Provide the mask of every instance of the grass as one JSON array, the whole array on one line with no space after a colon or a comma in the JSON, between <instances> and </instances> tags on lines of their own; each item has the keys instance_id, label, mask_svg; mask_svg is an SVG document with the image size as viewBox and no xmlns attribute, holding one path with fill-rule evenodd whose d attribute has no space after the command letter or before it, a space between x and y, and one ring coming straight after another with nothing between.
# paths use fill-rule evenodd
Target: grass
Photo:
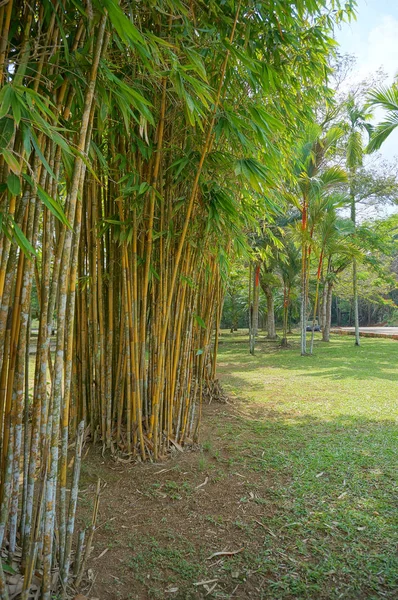
<instances>
[{"instance_id":1,"label":"grass","mask_svg":"<svg viewBox=\"0 0 398 600\"><path fill-rule=\"evenodd\" d=\"M220 343L219 370L226 391L240 397L245 413L232 425L218 425L219 436L234 440L233 451L236 464L263 473L266 492L262 501L266 505L276 499L280 507L266 521L267 526L276 536L256 559L257 568L267 573L272 594L263 597L284 598L371 598L392 597L398 590L397 531L397 416L398 345L394 340L364 339L360 348L354 347L352 338L336 337L328 344L317 341L314 357L300 357L297 344L291 350L276 350L276 344L259 343L254 357L247 354L247 342L239 336L224 335ZM280 557L286 555L285 569L280 571Z\"/></svg>"},{"instance_id":2,"label":"grass","mask_svg":"<svg viewBox=\"0 0 398 600\"><path fill-rule=\"evenodd\" d=\"M156 538L145 536L135 547L133 542L130 547L133 551L132 556L127 563L127 567L132 570L136 579L142 583L148 583L149 578L148 591L152 599L164 597L162 592L164 577L164 572L167 572L167 581L169 585L169 589L176 585L180 586L187 582L193 581L203 570L202 564L195 552L195 548L183 540L176 541L174 535L169 533L170 542L167 544L160 544ZM150 576L142 574L149 571Z\"/></svg>"},{"instance_id":3,"label":"grass","mask_svg":"<svg viewBox=\"0 0 398 600\"><path fill-rule=\"evenodd\" d=\"M398 436L397 419L398 342L386 339L363 338L361 348L355 348L351 337L333 337L329 345L316 340L314 356L300 357L298 337L292 336L288 351L260 337L255 356L249 356L246 335L225 333L221 335L218 374L232 403L205 406L201 451L178 453L166 466L148 465L112 468L99 453L84 464L83 478L94 490L94 473L109 483L101 498L101 521L111 521L110 528L101 528L96 535L97 556L108 546L106 558L92 566L98 575L91 594L102 599L149 600L171 598L175 600L227 599L284 600L346 600L398 598L397 465ZM210 559L213 553L225 550L239 552L231 556Z\"/></svg>"}]
</instances>

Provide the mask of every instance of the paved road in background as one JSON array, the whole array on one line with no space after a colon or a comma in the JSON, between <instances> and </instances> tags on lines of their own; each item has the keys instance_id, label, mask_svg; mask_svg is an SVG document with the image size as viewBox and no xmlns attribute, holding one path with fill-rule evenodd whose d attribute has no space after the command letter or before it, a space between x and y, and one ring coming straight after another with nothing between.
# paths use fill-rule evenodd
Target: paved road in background
<instances>
[{"instance_id":1,"label":"paved road in background","mask_svg":"<svg viewBox=\"0 0 398 600\"><path fill-rule=\"evenodd\" d=\"M398 339L398 327L360 327L359 330L361 336L368 337L386 337L391 338ZM355 333L355 327L340 327L338 328L332 328L330 332L334 333L350 335Z\"/></svg>"}]
</instances>

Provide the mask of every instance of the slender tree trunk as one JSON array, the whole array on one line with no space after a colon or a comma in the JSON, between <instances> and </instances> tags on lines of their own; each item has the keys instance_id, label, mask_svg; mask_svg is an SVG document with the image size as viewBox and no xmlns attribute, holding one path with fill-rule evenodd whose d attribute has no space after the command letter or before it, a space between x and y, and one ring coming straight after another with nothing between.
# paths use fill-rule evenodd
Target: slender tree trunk
<instances>
[{"instance_id":1,"label":"slender tree trunk","mask_svg":"<svg viewBox=\"0 0 398 600\"><path fill-rule=\"evenodd\" d=\"M301 268L301 294L300 317L301 341L301 354L302 356L306 355L307 351L306 333L307 315L308 282L307 270L308 266L308 249L306 241L306 237L308 225L308 210L307 199L304 195L303 199L302 212L302 240L301 245L302 255L301 259L302 263Z\"/></svg>"},{"instance_id":2,"label":"slender tree trunk","mask_svg":"<svg viewBox=\"0 0 398 600\"><path fill-rule=\"evenodd\" d=\"M356 257L354 257L353 260L352 276L353 288L354 319L355 333L355 345L360 347L359 322L359 315L358 296L357 273L357 264ZM351 169L350 176L350 186L351 208L351 219L354 226L354 231L356 228L356 205L355 196L353 188L353 177L355 173Z\"/></svg>"},{"instance_id":3,"label":"slender tree trunk","mask_svg":"<svg viewBox=\"0 0 398 600\"><path fill-rule=\"evenodd\" d=\"M251 354L254 355L255 349L255 343L258 331L259 307L259 288L260 268L260 264L256 262L253 272L253 295L252 318L252 329L250 351Z\"/></svg>"},{"instance_id":4,"label":"slender tree trunk","mask_svg":"<svg viewBox=\"0 0 398 600\"><path fill-rule=\"evenodd\" d=\"M264 279L261 279L261 287L266 297L267 303L267 339L273 340L277 339L275 322L274 303L274 299L273 295L272 288Z\"/></svg>"},{"instance_id":5,"label":"slender tree trunk","mask_svg":"<svg viewBox=\"0 0 398 600\"><path fill-rule=\"evenodd\" d=\"M354 258L353 261L352 278L353 276L353 293L354 315L355 337L355 345L360 347L359 323L359 309L358 296L357 273L357 265L356 258Z\"/></svg>"},{"instance_id":6,"label":"slender tree trunk","mask_svg":"<svg viewBox=\"0 0 398 600\"><path fill-rule=\"evenodd\" d=\"M330 341L331 316L332 303L333 289L333 282L328 281L327 285L326 306L326 319L324 328L323 333L323 341L328 342Z\"/></svg>"},{"instance_id":7,"label":"slender tree trunk","mask_svg":"<svg viewBox=\"0 0 398 600\"><path fill-rule=\"evenodd\" d=\"M310 351L311 356L313 351L315 327L316 317L318 310L319 291L323 260L323 249L322 249L318 264L317 277L316 290L314 304L313 313L312 330L311 334Z\"/></svg>"},{"instance_id":8,"label":"slender tree trunk","mask_svg":"<svg viewBox=\"0 0 398 600\"><path fill-rule=\"evenodd\" d=\"M327 285L326 281L323 281L322 297L320 313L320 326L322 330L324 329L326 321L326 305L327 289Z\"/></svg>"},{"instance_id":9,"label":"slender tree trunk","mask_svg":"<svg viewBox=\"0 0 398 600\"><path fill-rule=\"evenodd\" d=\"M248 290L248 305L249 309L248 314L249 336L249 348L250 354L253 354L254 350L252 347L253 325L253 316L252 293L252 264L250 261L249 265L249 269Z\"/></svg>"},{"instance_id":10,"label":"slender tree trunk","mask_svg":"<svg viewBox=\"0 0 398 600\"><path fill-rule=\"evenodd\" d=\"M290 305L290 288L284 284L284 292L283 315L283 330L282 339L281 343L282 347L287 347L288 345L287 337L288 327L289 303Z\"/></svg>"},{"instance_id":11,"label":"slender tree trunk","mask_svg":"<svg viewBox=\"0 0 398 600\"><path fill-rule=\"evenodd\" d=\"M306 331L307 313L307 309L306 305L307 303L307 289L306 291L307 281L306 270L303 266L301 277L301 291L300 314L300 318L301 340L301 354L302 356L306 355Z\"/></svg>"}]
</instances>

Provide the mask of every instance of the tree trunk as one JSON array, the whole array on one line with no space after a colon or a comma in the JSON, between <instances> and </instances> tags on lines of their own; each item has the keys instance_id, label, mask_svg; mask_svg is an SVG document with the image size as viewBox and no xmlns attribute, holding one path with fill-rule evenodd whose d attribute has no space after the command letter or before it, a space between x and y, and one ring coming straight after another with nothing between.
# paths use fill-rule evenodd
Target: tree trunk
<instances>
[{"instance_id":1,"label":"tree trunk","mask_svg":"<svg viewBox=\"0 0 398 600\"><path fill-rule=\"evenodd\" d=\"M326 322L326 308L327 288L327 284L324 280L322 295L321 307L320 314L320 326L322 330L324 329Z\"/></svg>"},{"instance_id":2,"label":"tree trunk","mask_svg":"<svg viewBox=\"0 0 398 600\"><path fill-rule=\"evenodd\" d=\"M251 327L252 329L251 334L250 353L254 356L255 342L258 331L259 304L259 283L260 263L256 263L255 267L253 271L253 301L252 312Z\"/></svg>"},{"instance_id":3,"label":"tree trunk","mask_svg":"<svg viewBox=\"0 0 398 600\"><path fill-rule=\"evenodd\" d=\"M253 327L252 329L253 317L252 294L252 264L250 261L249 267L249 271L248 292L248 308L249 306L248 314L249 336L249 350L252 355L252 335Z\"/></svg>"},{"instance_id":4,"label":"tree trunk","mask_svg":"<svg viewBox=\"0 0 398 600\"><path fill-rule=\"evenodd\" d=\"M355 336L355 345L358 346L360 345L359 326L359 314L358 297L357 274L357 265L355 257L353 263L353 294L354 314Z\"/></svg>"},{"instance_id":5,"label":"tree trunk","mask_svg":"<svg viewBox=\"0 0 398 600\"><path fill-rule=\"evenodd\" d=\"M261 280L261 287L266 297L267 303L267 339L273 340L277 339L275 323L274 300L271 286L263 280Z\"/></svg>"},{"instance_id":6,"label":"tree trunk","mask_svg":"<svg viewBox=\"0 0 398 600\"><path fill-rule=\"evenodd\" d=\"M331 316L332 303L333 289L333 282L327 282L326 307L326 316L325 325L323 331L323 341L328 342L330 341Z\"/></svg>"},{"instance_id":7,"label":"tree trunk","mask_svg":"<svg viewBox=\"0 0 398 600\"><path fill-rule=\"evenodd\" d=\"M287 336L288 324L289 306L290 294L290 290L285 284L284 289L284 294L283 317L283 331L281 344L283 348L288 346Z\"/></svg>"},{"instance_id":8,"label":"tree trunk","mask_svg":"<svg viewBox=\"0 0 398 600\"><path fill-rule=\"evenodd\" d=\"M353 285L353 292L354 314L355 336L355 345L358 346L360 345L359 327L359 316L358 297L357 274L357 264L355 256L353 259L352 281ZM353 191L352 182L350 186L351 206L351 219L353 223L355 231L356 225L356 207L354 191ZM350 173L351 181L354 174L354 172Z\"/></svg>"},{"instance_id":9,"label":"tree trunk","mask_svg":"<svg viewBox=\"0 0 398 600\"><path fill-rule=\"evenodd\" d=\"M307 313L307 278L306 265L307 261L306 256L304 256L301 277L301 293L300 316L301 342L301 354L302 356L306 355L306 335ZM305 245L303 251L305 254Z\"/></svg>"}]
</instances>

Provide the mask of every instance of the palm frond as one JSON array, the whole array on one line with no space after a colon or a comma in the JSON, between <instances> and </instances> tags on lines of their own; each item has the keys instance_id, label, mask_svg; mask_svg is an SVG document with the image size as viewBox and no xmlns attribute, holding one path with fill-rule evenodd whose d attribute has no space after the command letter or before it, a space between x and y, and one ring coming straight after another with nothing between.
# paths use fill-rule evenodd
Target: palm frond
<instances>
[{"instance_id":1,"label":"palm frond","mask_svg":"<svg viewBox=\"0 0 398 600\"><path fill-rule=\"evenodd\" d=\"M396 114L392 113L382 122L375 127L372 131L371 135L370 140L366 149L366 153L372 153L380 148L383 143L396 128L398 125L398 111Z\"/></svg>"}]
</instances>

